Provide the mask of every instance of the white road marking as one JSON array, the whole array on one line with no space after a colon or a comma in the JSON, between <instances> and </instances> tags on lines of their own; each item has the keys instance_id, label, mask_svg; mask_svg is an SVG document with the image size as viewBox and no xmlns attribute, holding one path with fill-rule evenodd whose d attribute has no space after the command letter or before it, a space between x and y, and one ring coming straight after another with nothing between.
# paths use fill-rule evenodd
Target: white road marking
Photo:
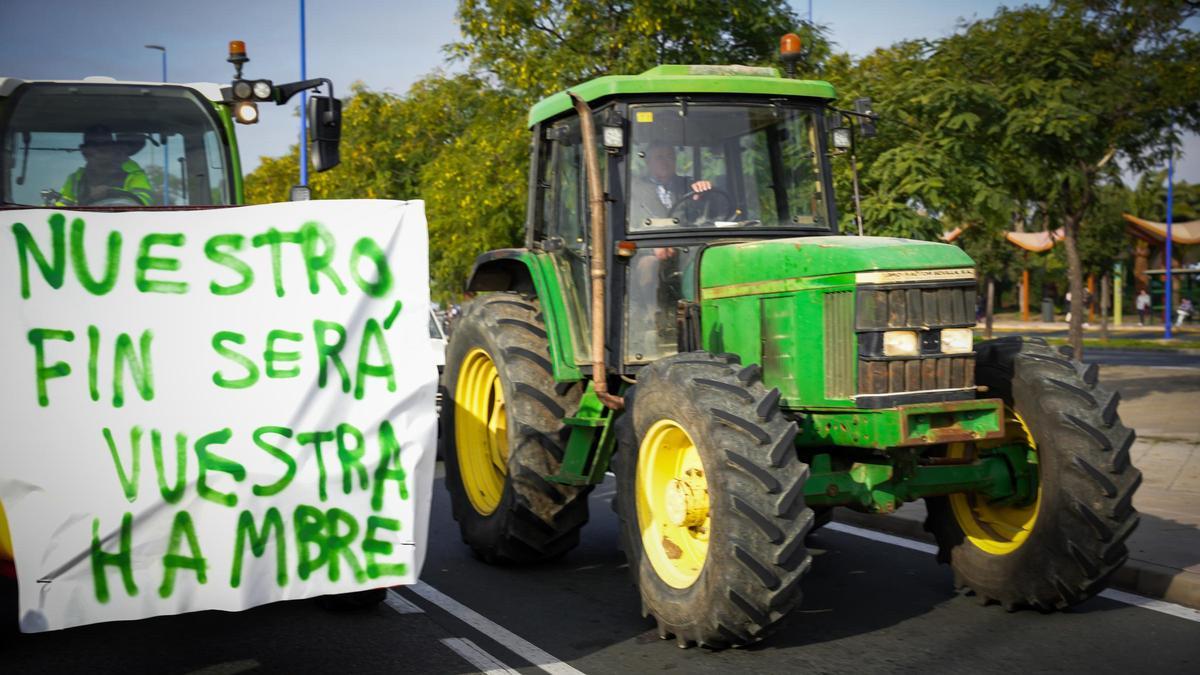
<instances>
[{"instance_id":1,"label":"white road marking","mask_svg":"<svg viewBox=\"0 0 1200 675\"><path fill-rule=\"evenodd\" d=\"M386 596L385 603L392 609L400 614L409 614L424 613L423 609L401 596L393 590L389 590Z\"/></svg>"},{"instance_id":2,"label":"white road marking","mask_svg":"<svg viewBox=\"0 0 1200 675\"><path fill-rule=\"evenodd\" d=\"M1164 601L1153 599L1114 589L1107 589L1099 593L1100 597L1166 614L1187 620L1200 623L1200 610L1195 609Z\"/></svg>"},{"instance_id":3,"label":"white road marking","mask_svg":"<svg viewBox=\"0 0 1200 675\"><path fill-rule=\"evenodd\" d=\"M486 675L520 675L519 672L507 666L466 638L446 638L439 641L477 668Z\"/></svg>"},{"instance_id":4,"label":"white road marking","mask_svg":"<svg viewBox=\"0 0 1200 675\"><path fill-rule=\"evenodd\" d=\"M1101 591L1099 596L1110 600L1166 614L1187 620L1200 623L1200 611L1180 605L1113 589ZM937 551L936 546L913 540L840 523L828 523L825 528L831 530L905 548L916 551L933 554Z\"/></svg>"},{"instance_id":5,"label":"white road marking","mask_svg":"<svg viewBox=\"0 0 1200 675\"><path fill-rule=\"evenodd\" d=\"M407 587L413 592L449 613L551 675L583 675L582 672L563 662L548 653L424 582L419 582Z\"/></svg>"},{"instance_id":6,"label":"white road marking","mask_svg":"<svg viewBox=\"0 0 1200 675\"><path fill-rule=\"evenodd\" d=\"M824 528L831 530L865 538L925 553L934 554L938 551L936 546L913 540L840 523L830 522Z\"/></svg>"}]
</instances>

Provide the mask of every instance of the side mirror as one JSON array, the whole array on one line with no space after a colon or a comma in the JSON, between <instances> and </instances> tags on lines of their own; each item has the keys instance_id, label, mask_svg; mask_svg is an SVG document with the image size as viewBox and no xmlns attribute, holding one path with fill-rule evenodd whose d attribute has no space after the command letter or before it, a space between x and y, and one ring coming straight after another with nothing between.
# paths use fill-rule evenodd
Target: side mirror
<instances>
[{"instance_id":1,"label":"side mirror","mask_svg":"<svg viewBox=\"0 0 1200 675\"><path fill-rule=\"evenodd\" d=\"M313 168L320 173L333 168L341 162L339 150L341 127L341 101L335 98L324 96L313 96L309 98L307 114L308 120L308 137L312 145L311 152Z\"/></svg>"}]
</instances>

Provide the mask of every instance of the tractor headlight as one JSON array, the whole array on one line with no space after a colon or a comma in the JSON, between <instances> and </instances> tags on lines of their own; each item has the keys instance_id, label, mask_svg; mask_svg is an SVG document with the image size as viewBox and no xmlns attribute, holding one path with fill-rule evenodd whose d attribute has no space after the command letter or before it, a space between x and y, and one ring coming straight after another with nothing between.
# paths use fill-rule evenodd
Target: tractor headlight
<instances>
[{"instance_id":1,"label":"tractor headlight","mask_svg":"<svg viewBox=\"0 0 1200 675\"><path fill-rule=\"evenodd\" d=\"M885 356L915 356L919 354L919 349L920 343L916 332L912 331L888 331L883 333L883 352Z\"/></svg>"},{"instance_id":2,"label":"tractor headlight","mask_svg":"<svg viewBox=\"0 0 1200 675\"><path fill-rule=\"evenodd\" d=\"M254 98L261 101L266 101L271 99L273 92L273 87L271 82L267 80L258 80L253 83L252 90Z\"/></svg>"},{"instance_id":3,"label":"tractor headlight","mask_svg":"<svg viewBox=\"0 0 1200 675\"><path fill-rule=\"evenodd\" d=\"M253 84L246 80L239 79L234 81L232 85L232 93L235 100L243 100L250 99L253 94Z\"/></svg>"},{"instance_id":4,"label":"tractor headlight","mask_svg":"<svg viewBox=\"0 0 1200 675\"><path fill-rule=\"evenodd\" d=\"M941 352L951 354L962 354L971 352L973 345L973 332L971 328L950 328L941 330Z\"/></svg>"},{"instance_id":5,"label":"tractor headlight","mask_svg":"<svg viewBox=\"0 0 1200 675\"><path fill-rule=\"evenodd\" d=\"M253 124L258 122L259 115L256 103L249 101L240 101L234 104L234 117L239 123L246 124Z\"/></svg>"}]
</instances>

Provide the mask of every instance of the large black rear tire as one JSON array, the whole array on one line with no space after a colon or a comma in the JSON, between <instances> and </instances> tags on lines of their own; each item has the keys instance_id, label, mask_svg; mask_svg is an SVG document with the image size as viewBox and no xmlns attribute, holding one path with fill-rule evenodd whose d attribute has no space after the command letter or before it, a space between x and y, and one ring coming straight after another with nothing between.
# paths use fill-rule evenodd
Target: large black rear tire
<instances>
[{"instance_id":1,"label":"large black rear tire","mask_svg":"<svg viewBox=\"0 0 1200 675\"><path fill-rule=\"evenodd\" d=\"M1128 557L1125 543L1139 521L1131 500L1141 481L1141 472L1131 465L1129 452L1136 434L1122 424L1117 414L1118 394L1098 386L1096 365L1076 364L1037 339L1015 337L983 342L976 346L976 382L1006 402L1011 424L1023 422L1036 445L1041 495L1034 518L1018 537L992 536L1002 530L976 529L955 497L927 498L929 516L925 525L939 543L938 560L952 566L956 587L973 592L984 603L998 602L1009 610L1030 606L1044 611L1066 608L1094 596Z\"/></svg>"},{"instance_id":2,"label":"large black rear tire","mask_svg":"<svg viewBox=\"0 0 1200 675\"><path fill-rule=\"evenodd\" d=\"M665 358L640 371L637 384L626 397L627 411L618 422L619 449L613 460L618 487L617 502L624 551L643 602L643 615L655 617L661 638L674 638L682 648L693 644L714 648L751 644L770 634L801 599L800 580L812 562L803 541L813 521L813 513L805 504L803 490L809 467L798 459L794 443L798 426L778 409L779 391L764 388L758 365L742 367L734 356L692 352ZM703 493L706 497L693 502L693 496Z\"/></svg>"},{"instance_id":3,"label":"large black rear tire","mask_svg":"<svg viewBox=\"0 0 1200 675\"><path fill-rule=\"evenodd\" d=\"M552 375L547 336L536 300L512 293L493 293L467 302L450 338L442 383L445 396L441 417L440 444L454 517L459 523L463 540L485 562L529 563L558 557L578 545L580 528L588 521L587 495L592 486L566 486L546 480L559 469L569 431L561 419L577 411L581 389L578 384L557 384ZM484 371L493 372L490 394L472 385L464 376L480 383L488 379ZM479 458L491 452L494 456L490 466ZM488 428L481 437L481 422Z\"/></svg>"}]
</instances>

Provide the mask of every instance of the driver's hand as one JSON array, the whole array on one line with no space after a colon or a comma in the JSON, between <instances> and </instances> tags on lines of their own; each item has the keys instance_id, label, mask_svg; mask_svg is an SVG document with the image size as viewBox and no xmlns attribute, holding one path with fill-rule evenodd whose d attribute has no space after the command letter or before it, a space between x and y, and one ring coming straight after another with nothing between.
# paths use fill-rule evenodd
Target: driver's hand
<instances>
[{"instance_id":1,"label":"driver's hand","mask_svg":"<svg viewBox=\"0 0 1200 675\"><path fill-rule=\"evenodd\" d=\"M693 192L698 193L693 195L692 200L700 200L700 193L713 189L712 182L705 180L700 180L693 183L690 187Z\"/></svg>"}]
</instances>

